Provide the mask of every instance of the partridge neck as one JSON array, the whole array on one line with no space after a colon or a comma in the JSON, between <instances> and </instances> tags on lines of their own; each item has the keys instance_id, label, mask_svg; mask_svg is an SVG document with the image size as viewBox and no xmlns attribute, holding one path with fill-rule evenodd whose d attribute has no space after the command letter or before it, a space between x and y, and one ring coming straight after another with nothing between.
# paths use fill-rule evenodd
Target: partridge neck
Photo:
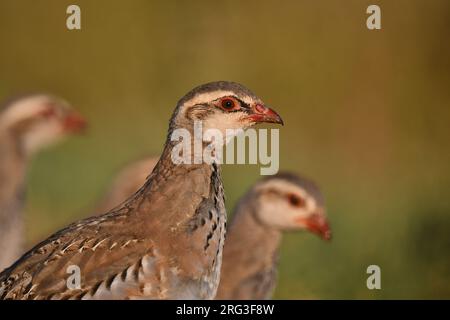
<instances>
[{"instance_id":1,"label":"partridge neck","mask_svg":"<svg viewBox=\"0 0 450 320\"><path fill-rule=\"evenodd\" d=\"M240 229L244 227L248 230L252 230L252 232L245 233L245 238L249 244L264 246L268 251L266 252L272 252L278 249L281 241L281 231L265 224L258 218L258 211L259 207L258 200L254 199L254 200L239 205L236 211L236 224L240 224Z\"/></svg>"},{"instance_id":2,"label":"partridge neck","mask_svg":"<svg viewBox=\"0 0 450 320\"><path fill-rule=\"evenodd\" d=\"M8 214L6 208L10 202L19 200L22 195L25 176L26 164L26 160L14 140L6 132L0 132L0 212L0 216Z\"/></svg>"},{"instance_id":3,"label":"partridge neck","mask_svg":"<svg viewBox=\"0 0 450 320\"><path fill-rule=\"evenodd\" d=\"M180 164L174 163L171 158L173 143L168 142L157 164L141 190L131 202L138 209L134 211L138 214L142 214L148 217L152 216L149 222L154 221L156 215L159 222L159 230L166 228L170 228L174 230L172 226L183 226L195 215L196 209L204 199L210 198L215 190L214 185L220 182L220 169L218 165L214 164L210 165L205 163L197 164ZM153 228L154 223L149 223L149 228ZM190 216L185 212L191 212Z\"/></svg>"},{"instance_id":4,"label":"partridge neck","mask_svg":"<svg viewBox=\"0 0 450 320\"><path fill-rule=\"evenodd\" d=\"M233 246L235 245L239 247L244 246L247 250L242 250L238 248L234 250L232 261L236 262L240 255L246 255L241 258L247 260L248 255L252 255L257 258L252 260L264 265L268 265L276 262L278 251L281 241L281 231L270 227L261 222L257 217L258 205L257 200L252 195L248 195L241 200L237 207L227 234L227 245Z\"/></svg>"},{"instance_id":5,"label":"partridge neck","mask_svg":"<svg viewBox=\"0 0 450 320\"><path fill-rule=\"evenodd\" d=\"M201 170L205 170L208 172L214 171L214 167L219 167L219 164L212 164L202 161L199 163L193 160L195 156L192 148L191 161L188 163L176 163L172 155L176 142L167 141L166 145L161 156L152 173L151 176L165 177L169 174L174 174L178 172L185 173L185 177L188 178L190 172Z\"/></svg>"}]
</instances>

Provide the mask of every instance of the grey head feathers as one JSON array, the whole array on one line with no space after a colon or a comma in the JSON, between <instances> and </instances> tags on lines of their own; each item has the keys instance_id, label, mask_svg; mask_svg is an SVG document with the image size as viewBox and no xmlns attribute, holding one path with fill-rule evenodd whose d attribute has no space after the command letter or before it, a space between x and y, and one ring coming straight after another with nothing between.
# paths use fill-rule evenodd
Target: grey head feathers
<instances>
[{"instance_id":1,"label":"grey head feathers","mask_svg":"<svg viewBox=\"0 0 450 320\"><path fill-rule=\"evenodd\" d=\"M178 101L177 107L182 105L196 96L201 94L213 92L218 91L229 91L233 92L238 96L246 96L250 97L254 99L258 99L256 95L247 88L239 83L227 81L216 81L214 82L210 82L196 87L190 91L182 98Z\"/></svg>"}]
</instances>

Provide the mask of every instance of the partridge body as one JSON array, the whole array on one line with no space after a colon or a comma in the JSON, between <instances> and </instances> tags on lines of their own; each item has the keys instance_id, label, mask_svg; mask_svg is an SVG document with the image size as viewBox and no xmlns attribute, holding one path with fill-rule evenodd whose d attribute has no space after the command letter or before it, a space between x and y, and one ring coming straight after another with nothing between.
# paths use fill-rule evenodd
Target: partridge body
<instances>
[{"instance_id":1,"label":"partridge body","mask_svg":"<svg viewBox=\"0 0 450 320\"><path fill-rule=\"evenodd\" d=\"M329 239L331 235L324 211L324 205L321 193L314 183L304 178L292 174L282 173L266 179L254 185L248 193L241 198L234 214L225 243L220 285L218 290L217 299L270 299L276 285L278 254L283 231L290 230L306 230L318 234L325 239ZM102 203L104 207L112 208L119 204L142 185L145 180L146 172L153 169L156 158L149 157L129 164L118 174ZM294 210L292 221L287 221L285 226L277 226L274 217L288 215ZM262 210L269 210L269 220L264 223L258 215Z\"/></svg>"},{"instance_id":2,"label":"partridge body","mask_svg":"<svg viewBox=\"0 0 450 320\"><path fill-rule=\"evenodd\" d=\"M35 247L0 275L0 297L6 299L210 299L215 296L219 280L226 216L219 164L213 163L180 163L172 161L172 152L177 143L170 138L177 128L193 132L194 121L202 121L204 128L215 128L223 131L230 126L246 128L258 122L282 122L277 114L264 106L256 96L243 86L232 82L213 82L194 89L179 101L170 122L168 138L160 159L142 188L120 206L105 214L80 221L56 233ZM67 285L67 269L72 266L78 267L81 274L81 287L74 288Z\"/></svg>"},{"instance_id":3,"label":"partridge body","mask_svg":"<svg viewBox=\"0 0 450 320\"><path fill-rule=\"evenodd\" d=\"M84 120L74 113L66 102L58 98L42 94L37 94L14 99L7 103L0 110L0 271L7 267L17 259L23 251L22 245L24 238L23 214L24 202L26 169L31 157L39 150L56 142L66 135L79 131L84 125Z\"/></svg>"},{"instance_id":4,"label":"partridge body","mask_svg":"<svg viewBox=\"0 0 450 320\"><path fill-rule=\"evenodd\" d=\"M216 299L248 300L261 299L270 299L276 284L278 257L278 253L283 231L296 230L307 230L318 234L325 239L329 239L331 235L324 212L324 205L319 189L309 180L290 174L283 173L271 176L255 184L239 202L227 232L227 237L224 250L221 280Z\"/></svg>"}]
</instances>

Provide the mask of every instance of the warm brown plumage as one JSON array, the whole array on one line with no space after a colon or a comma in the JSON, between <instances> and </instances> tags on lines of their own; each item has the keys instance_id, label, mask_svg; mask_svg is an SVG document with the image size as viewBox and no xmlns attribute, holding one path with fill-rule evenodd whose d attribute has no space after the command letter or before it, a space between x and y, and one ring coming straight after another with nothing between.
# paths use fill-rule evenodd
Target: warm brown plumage
<instances>
[{"instance_id":1,"label":"warm brown plumage","mask_svg":"<svg viewBox=\"0 0 450 320\"><path fill-rule=\"evenodd\" d=\"M216 124L218 119L228 119L224 123L246 128L258 122L281 122L280 117L270 109L261 107L262 103L254 94L239 84L228 82L214 82L195 88L179 101L170 122L168 139L160 159L143 187L122 205L108 213L80 221L58 232L35 247L12 266L0 274L0 297L4 299L61 299L65 298L82 299L155 299L159 298L182 299L207 299L215 296L219 280L226 219L223 189L220 176L220 167L216 164L177 164L171 161L171 153L176 143L169 138L175 129L183 128L192 132L194 120L202 119L206 128ZM66 284L67 268L73 264L81 269L81 289L69 289ZM238 102L231 111L222 107L222 100L231 97Z\"/></svg>"},{"instance_id":2,"label":"warm brown plumage","mask_svg":"<svg viewBox=\"0 0 450 320\"><path fill-rule=\"evenodd\" d=\"M324 203L320 191L313 182L290 173L282 173L262 180L255 184L239 202L230 227L230 231L225 242L220 285L216 299L266 299L271 298L276 281L278 253L283 231L288 230L306 230L318 234L325 239L329 239L331 235L324 211ZM132 194L144 183L146 173L153 168L157 158L149 157L127 165L118 175L103 202L103 206L110 208L115 207ZM276 216L287 218L283 225L276 226L282 221L277 221ZM262 216L263 211L267 212L267 221L263 223Z\"/></svg>"},{"instance_id":3,"label":"warm brown plumage","mask_svg":"<svg viewBox=\"0 0 450 320\"><path fill-rule=\"evenodd\" d=\"M79 131L85 124L84 120L74 113L66 102L58 98L43 94L35 94L14 99L6 103L0 110L0 271L7 267L17 259L24 252L22 245L24 238L23 214L26 170L29 161L36 151L55 143L66 135Z\"/></svg>"},{"instance_id":4,"label":"warm brown plumage","mask_svg":"<svg viewBox=\"0 0 450 320\"><path fill-rule=\"evenodd\" d=\"M239 202L228 230L224 251L221 280L216 299L270 299L276 284L278 253L283 231L292 230L307 230L318 234L323 238L328 240L331 236L324 210L324 205L320 191L313 183L306 179L290 174L283 173L266 178L254 185Z\"/></svg>"}]
</instances>

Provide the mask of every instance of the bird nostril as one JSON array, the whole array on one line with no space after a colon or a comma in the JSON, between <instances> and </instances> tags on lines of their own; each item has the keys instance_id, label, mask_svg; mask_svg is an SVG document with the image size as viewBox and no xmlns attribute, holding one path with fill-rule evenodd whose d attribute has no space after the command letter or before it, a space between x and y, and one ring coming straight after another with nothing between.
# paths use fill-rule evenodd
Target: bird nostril
<instances>
[{"instance_id":1,"label":"bird nostril","mask_svg":"<svg viewBox=\"0 0 450 320\"><path fill-rule=\"evenodd\" d=\"M267 109L267 107L266 109L263 105L259 104L256 104L255 109L258 113L265 113Z\"/></svg>"}]
</instances>

